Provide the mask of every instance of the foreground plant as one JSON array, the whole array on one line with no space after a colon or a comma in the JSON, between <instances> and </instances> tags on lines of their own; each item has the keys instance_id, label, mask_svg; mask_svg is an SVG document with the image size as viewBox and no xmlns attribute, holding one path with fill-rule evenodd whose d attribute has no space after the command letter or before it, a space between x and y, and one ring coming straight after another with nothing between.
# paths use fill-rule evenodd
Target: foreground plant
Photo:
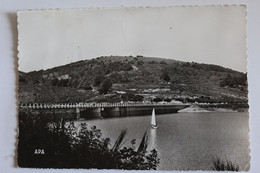
<instances>
[{"instance_id":1,"label":"foreground plant","mask_svg":"<svg viewBox=\"0 0 260 173\"><path fill-rule=\"evenodd\" d=\"M233 163L229 160L222 160L222 159L218 157L216 158L212 158L212 163L213 165L212 169L218 171L239 171L239 166Z\"/></svg>"},{"instance_id":2,"label":"foreground plant","mask_svg":"<svg viewBox=\"0 0 260 173\"><path fill-rule=\"evenodd\" d=\"M147 134L145 133L139 146L136 150L135 147L135 140L132 140L132 146L128 147L123 147L125 139L128 130L123 130L112 147L110 138L103 138L101 131L94 126L89 128L86 123L82 123L79 127L75 127L74 123L65 123L64 121L56 120L48 120L39 115L32 115L28 113L19 112L19 132L18 155L18 166L23 167L50 168L86 168L109 169L140 169L144 170L155 169L159 166L159 159L156 150L147 151L148 142L147 138L148 138ZM40 149L44 150L44 154L34 154L35 149Z\"/></svg>"}]
</instances>

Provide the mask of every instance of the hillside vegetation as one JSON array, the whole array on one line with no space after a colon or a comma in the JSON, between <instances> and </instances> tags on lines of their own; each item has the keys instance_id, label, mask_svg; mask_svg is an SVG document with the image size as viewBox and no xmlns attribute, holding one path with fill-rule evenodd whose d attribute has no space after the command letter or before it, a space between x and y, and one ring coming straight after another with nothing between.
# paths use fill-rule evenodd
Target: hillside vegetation
<instances>
[{"instance_id":1,"label":"hillside vegetation","mask_svg":"<svg viewBox=\"0 0 260 173\"><path fill-rule=\"evenodd\" d=\"M222 67L217 65L201 64L194 62L185 62L167 59L157 58L152 58L139 56L135 57L129 56L126 57L114 56L108 57L101 57L90 60L80 61L46 70L35 71L27 73L19 72L19 100L21 104L35 102L45 103L54 102L109 102L132 101L173 101L207 103L215 103L226 102L234 104L240 104L247 105L247 78L246 74Z\"/></svg>"}]
</instances>

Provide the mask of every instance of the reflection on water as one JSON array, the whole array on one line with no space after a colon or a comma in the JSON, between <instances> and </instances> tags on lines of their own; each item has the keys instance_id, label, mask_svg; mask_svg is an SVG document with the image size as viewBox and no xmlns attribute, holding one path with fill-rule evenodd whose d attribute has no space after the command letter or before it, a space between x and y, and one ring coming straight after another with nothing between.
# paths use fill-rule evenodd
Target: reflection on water
<instances>
[{"instance_id":1,"label":"reflection on water","mask_svg":"<svg viewBox=\"0 0 260 173\"><path fill-rule=\"evenodd\" d=\"M248 123L248 113L179 113L175 114L156 115L156 118L158 129L152 129L150 124L152 120L150 116L129 117L119 118L103 119L83 121L88 123L91 126L95 125L102 130L103 136L111 138L113 144L120 133L122 129L128 129L127 140L124 145L131 146L131 140L136 138L137 147L140 143L143 135L147 130L149 144L148 148L149 150L154 148L158 151L158 155L160 159L160 164L158 169L177 170L192 170L211 169L212 165L211 161L212 157L217 157L226 158L239 165L241 170L247 170L249 167L249 142L248 134L249 130ZM77 121L76 123L83 122L81 121Z\"/></svg>"},{"instance_id":2,"label":"reflection on water","mask_svg":"<svg viewBox=\"0 0 260 173\"><path fill-rule=\"evenodd\" d=\"M149 150L154 149L158 148L157 147L157 136L156 135L157 129L150 128L149 132L150 130L149 141L149 149L148 147Z\"/></svg>"}]
</instances>

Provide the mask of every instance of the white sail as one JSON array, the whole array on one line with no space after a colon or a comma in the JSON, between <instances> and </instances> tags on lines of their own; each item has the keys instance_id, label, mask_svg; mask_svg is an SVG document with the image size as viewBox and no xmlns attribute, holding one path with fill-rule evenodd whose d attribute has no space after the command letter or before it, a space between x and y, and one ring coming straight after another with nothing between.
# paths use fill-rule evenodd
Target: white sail
<instances>
[{"instance_id":1,"label":"white sail","mask_svg":"<svg viewBox=\"0 0 260 173\"><path fill-rule=\"evenodd\" d=\"M157 126L156 125L155 112L154 108L152 112L151 125Z\"/></svg>"}]
</instances>

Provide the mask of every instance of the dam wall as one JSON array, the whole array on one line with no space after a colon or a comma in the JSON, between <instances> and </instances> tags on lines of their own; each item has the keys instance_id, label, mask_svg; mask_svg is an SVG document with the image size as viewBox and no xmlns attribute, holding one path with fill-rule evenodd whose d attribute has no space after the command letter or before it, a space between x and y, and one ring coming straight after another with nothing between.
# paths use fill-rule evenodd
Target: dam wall
<instances>
[{"instance_id":1,"label":"dam wall","mask_svg":"<svg viewBox=\"0 0 260 173\"><path fill-rule=\"evenodd\" d=\"M51 109L53 108L35 109L29 109L30 113L35 114L37 114L41 116L47 116L48 118L59 119L63 118L64 119L88 119L109 118L119 117L138 116L150 115L152 114L152 110L155 109L155 111L156 115L172 113L177 113L178 110L183 109L189 106L190 105L148 105L146 106L132 106L110 107L85 107L79 108L81 107L67 108L59 108ZM19 111L27 110L26 109L26 108L20 108Z\"/></svg>"},{"instance_id":2,"label":"dam wall","mask_svg":"<svg viewBox=\"0 0 260 173\"><path fill-rule=\"evenodd\" d=\"M177 105L175 106L156 106L158 107L151 106L133 107L124 107L108 108L104 108L101 112L101 116L104 118L119 117L136 116L151 115L154 107L156 115L162 114L173 113L177 113L177 111L186 107L182 106L177 106Z\"/></svg>"}]
</instances>

